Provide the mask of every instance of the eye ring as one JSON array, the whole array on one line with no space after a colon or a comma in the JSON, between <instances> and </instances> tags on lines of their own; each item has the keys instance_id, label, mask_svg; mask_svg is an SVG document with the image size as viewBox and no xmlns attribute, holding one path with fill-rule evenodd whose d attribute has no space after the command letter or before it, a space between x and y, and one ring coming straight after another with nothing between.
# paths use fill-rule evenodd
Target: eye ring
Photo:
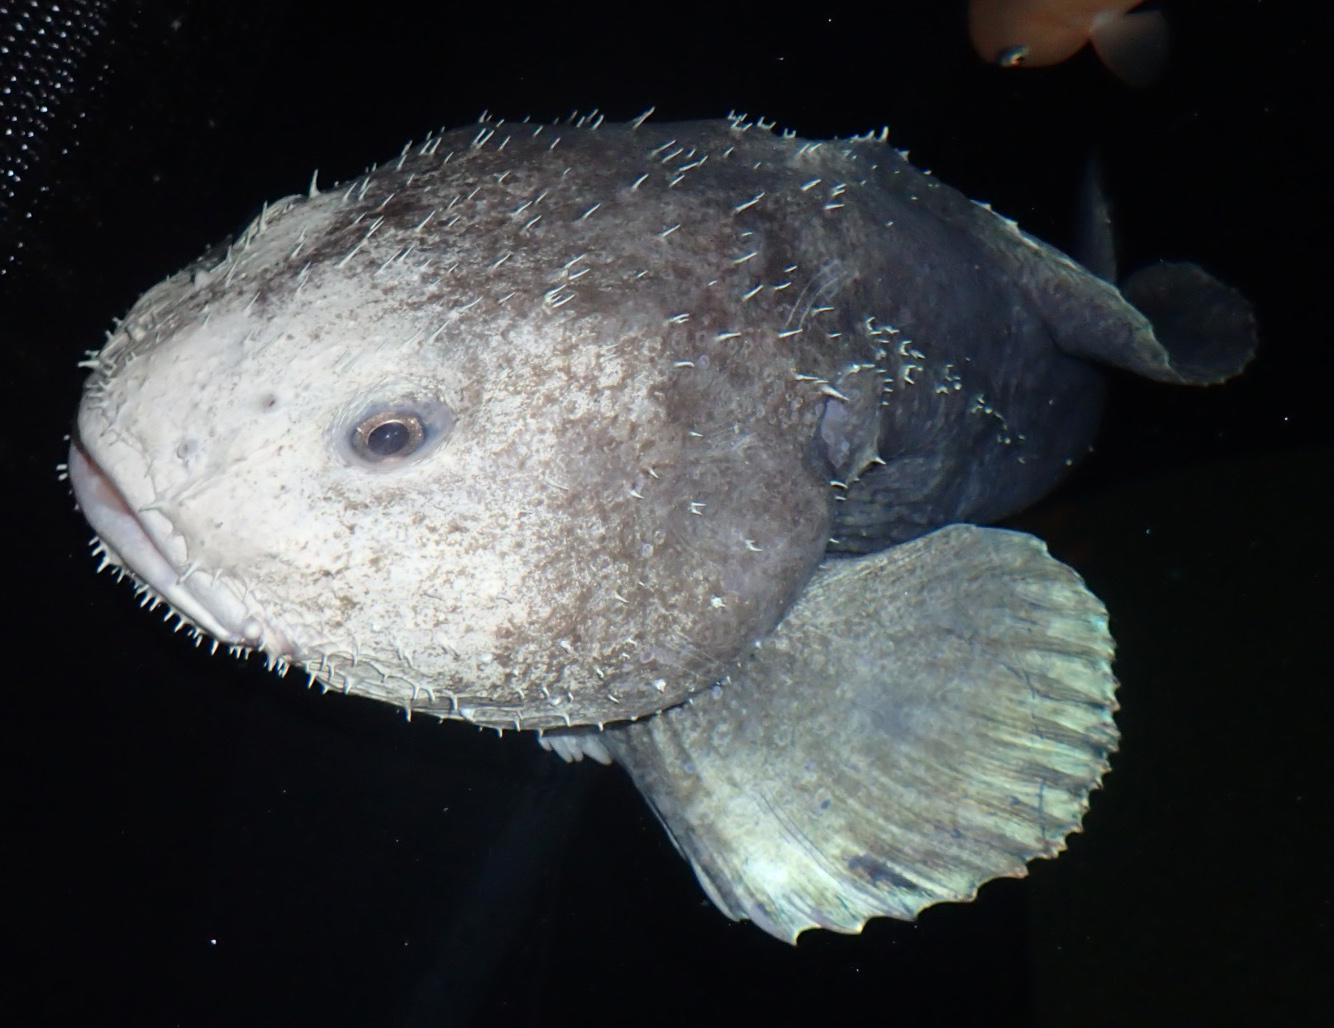
<instances>
[{"instance_id":1,"label":"eye ring","mask_svg":"<svg viewBox=\"0 0 1334 1028\"><path fill-rule=\"evenodd\" d=\"M324 436L334 459L343 466L364 472L392 474L417 465L435 453L453 434L457 419L451 406L439 397L419 394L410 389L396 389L391 387L376 389L380 397L360 395L360 403L349 403L337 411Z\"/></svg>"},{"instance_id":2,"label":"eye ring","mask_svg":"<svg viewBox=\"0 0 1334 1028\"><path fill-rule=\"evenodd\" d=\"M350 440L351 449L359 458L372 463L383 463L401 460L415 453L426 442L427 430L420 417L410 411L393 410L376 413L364 419L354 427Z\"/></svg>"}]
</instances>

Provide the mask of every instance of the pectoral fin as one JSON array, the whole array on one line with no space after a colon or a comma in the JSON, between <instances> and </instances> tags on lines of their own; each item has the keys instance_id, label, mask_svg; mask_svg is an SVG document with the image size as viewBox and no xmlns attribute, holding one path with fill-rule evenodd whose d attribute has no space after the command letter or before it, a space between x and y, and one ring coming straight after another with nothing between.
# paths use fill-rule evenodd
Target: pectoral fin
<instances>
[{"instance_id":1,"label":"pectoral fin","mask_svg":"<svg viewBox=\"0 0 1334 1028\"><path fill-rule=\"evenodd\" d=\"M931 903L972 899L981 883L999 876L1022 876L1028 859L1057 854L1081 820L1115 745L1113 651L1104 609L1072 570L1049 556L1041 542L1019 532L954 525L882 553L826 565L776 631L737 672L711 691L647 720L601 733L607 751L630 772L719 909L790 942L810 926L855 933L874 915L910 919Z\"/></svg>"}]
</instances>

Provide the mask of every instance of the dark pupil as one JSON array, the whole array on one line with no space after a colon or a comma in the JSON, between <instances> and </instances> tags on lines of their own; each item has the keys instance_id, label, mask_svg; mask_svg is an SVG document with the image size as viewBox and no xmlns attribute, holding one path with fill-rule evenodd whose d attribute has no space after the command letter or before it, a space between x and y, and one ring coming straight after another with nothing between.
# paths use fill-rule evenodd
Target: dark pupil
<instances>
[{"instance_id":1,"label":"dark pupil","mask_svg":"<svg viewBox=\"0 0 1334 1028\"><path fill-rule=\"evenodd\" d=\"M389 456L398 453L409 441L410 431L402 422L388 421L374 428L366 437L367 448L376 456Z\"/></svg>"}]
</instances>

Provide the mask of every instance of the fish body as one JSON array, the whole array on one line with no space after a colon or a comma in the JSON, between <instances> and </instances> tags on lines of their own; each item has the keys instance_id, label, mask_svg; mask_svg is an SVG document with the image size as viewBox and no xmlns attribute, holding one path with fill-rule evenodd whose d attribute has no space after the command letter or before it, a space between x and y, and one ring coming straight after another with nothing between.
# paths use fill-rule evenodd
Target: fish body
<instances>
[{"instance_id":1,"label":"fish body","mask_svg":"<svg viewBox=\"0 0 1334 1028\"><path fill-rule=\"evenodd\" d=\"M1077 821L1115 739L1106 619L1074 575L1012 534L942 527L999 518L1040 497L1089 447L1101 396L1092 356L1168 381L1210 381L1235 371L1249 351L1245 336L1217 359L1207 347L1183 365L1117 289L915 167L881 138L805 142L735 118L720 122L479 126L434 136L341 189L276 202L237 239L147 292L94 359L70 453L70 478L105 558L216 641L256 649L330 687L496 728L534 728L565 757L616 758L630 770L722 909L788 939L812 924L853 931L874 914L904 915L1024 866L1022 856L1054 853ZM923 797L923 811L838 829L850 874L809 894L749 873L790 859L759 854L783 830L691 802L707 765L742 776L714 793L751 794L774 747L802 754L801 709L820 709L818 749L849 745L823 778L813 758L790 775L841 783L847 767L914 752L901 726L946 722L981 749L1001 714L972 712L967 688L949 716L930 710L942 667L906 675L930 650L894 658L886 640L954 632L969 608L957 583L977 576L1000 584L986 596L1010 622L1012 581L1049 580L1047 609L1066 609L1080 666L1043 718L1071 718L1064 818L1031 817L1001 863L974 862L943 886L901 892L915 865L893 870L876 848L949 810L1010 801L968 791L985 773ZM1039 670L963 675L1026 726L1033 689L1005 690ZM932 620L904 603L907 567L941 592ZM870 664L854 658L880 621L896 624ZM742 706L709 714L704 699L722 690ZM726 841L701 826L745 823L745 837ZM793 654L776 669L755 657L766 647ZM824 652L851 655L864 674L819 659ZM1213 301L1230 294L1211 280L1196 282Z\"/></svg>"},{"instance_id":2,"label":"fish body","mask_svg":"<svg viewBox=\"0 0 1334 1028\"><path fill-rule=\"evenodd\" d=\"M1091 43L1105 64L1121 78L1133 85L1148 85L1159 75L1166 55L1167 27L1160 11L1135 11L1141 0L969 0L969 34L980 57L1005 67L1047 67L1067 60Z\"/></svg>"}]
</instances>

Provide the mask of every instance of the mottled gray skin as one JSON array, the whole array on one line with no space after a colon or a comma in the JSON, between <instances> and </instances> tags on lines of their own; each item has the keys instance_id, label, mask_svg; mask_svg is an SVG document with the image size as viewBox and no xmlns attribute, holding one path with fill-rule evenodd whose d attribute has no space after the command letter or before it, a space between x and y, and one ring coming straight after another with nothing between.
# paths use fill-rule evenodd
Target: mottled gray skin
<instances>
[{"instance_id":1,"label":"mottled gray skin","mask_svg":"<svg viewBox=\"0 0 1334 1028\"><path fill-rule=\"evenodd\" d=\"M221 256L211 255L146 294L93 365L71 464L100 469L185 584L152 583L172 604L223 641L253 646L338 688L477 723L528 728L598 724L658 711L717 680L780 620L827 550L873 550L953 521L991 521L1039 497L1088 447L1099 407L1097 373L1072 353L1093 353L1171 380L1176 376L1146 322L1112 287L911 165L880 139L804 142L736 121L665 125L483 125L434 137L339 192L280 201ZM392 468L369 466L348 449L357 424L378 410L415 409L428 427L427 446ZM94 518L89 487L79 497L113 556L119 545Z\"/></svg>"}]
</instances>

